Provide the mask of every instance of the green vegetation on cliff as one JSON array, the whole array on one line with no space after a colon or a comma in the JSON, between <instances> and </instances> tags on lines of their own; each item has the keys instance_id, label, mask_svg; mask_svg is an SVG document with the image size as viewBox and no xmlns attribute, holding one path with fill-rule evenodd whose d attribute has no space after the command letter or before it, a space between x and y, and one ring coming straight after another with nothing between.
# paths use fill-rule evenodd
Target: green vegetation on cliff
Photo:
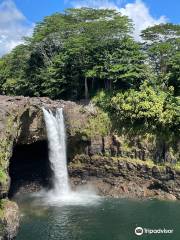
<instances>
[{"instance_id":1,"label":"green vegetation on cliff","mask_svg":"<svg viewBox=\"0 0 180 240\"><path fill-rule=\"evenodd\" d=\"M169 131L174 132L178 134L180 130L180 97L174 96L173 89L172 87L163 92L161 89L155 89L146 82L145 82L140 86L139 90L131 89L122 92L115 92L111 94L104 91L99 92L94 98L93 101L100 107L109 113L111 117L118 123L128 126L128 125L136 127L142 128L147 131L162 131L166 135Z\"/></svg>"},{"instance_id":2,"label":"green vegetation on cliff","mask_svg":"<svg viewBox=\"0 0 180 240\"><path fill-rule=\"evenodd\" d=\"M94 137L97 136L102 136L102 137L106 136L111 133L111 122L109 117L108 114L102 111L98 110L95 114L90 117L89 118L84 128L81 130L83 135L87 136L89 139Z\"/></svg>"}]
</instances>

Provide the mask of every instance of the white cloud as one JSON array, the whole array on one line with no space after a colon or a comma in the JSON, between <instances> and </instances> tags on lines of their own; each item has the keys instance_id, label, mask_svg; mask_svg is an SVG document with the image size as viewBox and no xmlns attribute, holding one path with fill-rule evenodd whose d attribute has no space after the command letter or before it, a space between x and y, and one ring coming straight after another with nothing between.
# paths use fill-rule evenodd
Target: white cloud
<instances>
[{"instance_id":1,"label":"white cloud","mask_svg":"<svg viewBox=\"0 0 180 240\"><path fill-rule=\"evenodd\" d=\"M1 4L0 5L0 56L7 53L11 50L17 45L23 42L23 37L26 36L30 36L32 33L33 28L33 24L28 22L28 21L24 15L18 10L15 4L12 0L3 0Z\"/></svg>"},{"instance_id":2,"label":"white cloud","mask_svg":"<svg viewBox=\"0 0 180 240\"><path fill-rule=\"evenodd\" d=\"M118 11L118 6L115 4L117 3L110 0L73 0L69 2L73 5L72 6L77 8L84 7L101 8L101 9L106 8L113 9L117 9Z\"/></svg>"},{"instance_id":3,"label":"white cloud","mask_svg":"<svg viewBox=\"0 0 180 240\"><path fill-rule=\"evenodd\" d=\"M124 15L126 15L133 20L135 27L134 35L135 39L140 40L140 32L147 27L166 22L166 18L163 16L159 17L161 18L156 19L151 15L149 10L147 6L140 0L136 0L136 2L127 4L126 5L124 8L120 8L120 12Z\"/></svg>"},{"instance_id":4,"label":"white cloud","mask_svg":"<svg viewBox=\"0 0 180 240\"><path fill-rule=\"evenodd\" d=\"M147 27L166 22L166 17L162 16L158 18L157 19L152 16L149 9L142 0L137 0L133 3L127 3L124 8L119 6L128 1L124 0L77 0L73 0L69 2L71 3L73 7L78 7L76 8L83 7L104 8L116 9L117 10L121 12L122 14L127 16L133 20L135 28L134 32L134 36L136 40L140 40L140 32Z\"/></svg>"}]
</instances>

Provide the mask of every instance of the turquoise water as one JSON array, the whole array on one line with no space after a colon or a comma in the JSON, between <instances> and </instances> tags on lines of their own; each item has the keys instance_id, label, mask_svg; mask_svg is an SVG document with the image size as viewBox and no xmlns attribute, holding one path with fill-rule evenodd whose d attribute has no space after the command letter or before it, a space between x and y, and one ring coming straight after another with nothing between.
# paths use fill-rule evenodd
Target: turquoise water
<instances>
[{"instance_id":1,"label":"turquoise water","mask_svg":"<svg viewBox=\"0 0 180 240\"><path fill-rule=\"evenodd\" d=\"M131 240L138 239L163 240L165 239L180 240L180 203L176 202L152 200L147 200L135 201L124 199L103 198L96 202L86 205L70 205L48 206L39 203L31 197L27 196L18 198L17 200L20 206L22 218L21 227L16 240L96 240ZM134 229L138 226L148 228L156 229L160 228L172 229L175 231L171 234L144 234L140 236L135 236Z\"/></svg>"}]
</instances>

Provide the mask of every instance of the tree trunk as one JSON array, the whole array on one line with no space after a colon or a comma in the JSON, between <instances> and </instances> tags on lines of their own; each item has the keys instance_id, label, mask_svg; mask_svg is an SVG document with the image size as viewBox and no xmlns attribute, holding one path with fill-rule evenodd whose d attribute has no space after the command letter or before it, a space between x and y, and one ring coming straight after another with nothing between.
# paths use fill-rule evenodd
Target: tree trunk
<instances>
[{"instance_id":1,"label":"tree trunk","mask_svg":"<svg viewBox=\"0 0 180 240\"><path fill-rule=\"evenodd\" d=\"M94 76L92 79L92 84L91 87L93 91L94 88Z\"/></svg>"},{"instance_id":2,"label":"tree trunk","mask_svg":"<svg viewBox=\"0 0 180 240\"><path fill-rule=\"evenodd\" d=\"M109 80L109 90L112 90L112 82L113 81Z\"/></svg>"},{"instance_id":3,"label":"tree trunk","mask_svg":"<svg viewBox=\"0 0 180 240\"><path fill-rule=\"evenodd\" d=\"M104 81L105 88L107 91L108 87L108 83L106 79Z\"/></svg>"},{"instance_id":4,"label":"tree trunk","mask_svg":"<svg viewBox=\"0 0 180 240\"><path fill-rule=\"evenodd\" d=\"M87 100L89 98L89 94L88 87L87 78L85 76L85 99Z\"/></svg>"}]
</instances>

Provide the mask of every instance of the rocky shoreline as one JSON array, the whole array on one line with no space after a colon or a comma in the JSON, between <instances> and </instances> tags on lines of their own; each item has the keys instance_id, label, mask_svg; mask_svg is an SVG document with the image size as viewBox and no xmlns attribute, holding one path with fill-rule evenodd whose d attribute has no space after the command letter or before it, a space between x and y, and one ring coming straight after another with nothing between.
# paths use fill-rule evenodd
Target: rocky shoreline
<instances>
[{"instance_id":1,"label":"rocky shoreline","mask_svg":"<svg viewBox=\"0 0 180 240\"><path fill-rule=\"evenodd\" d=\"M180 200L180 173L173 170L169 167L165 167L161 169L157 166L150 166L142 161L140 161L133 163L132 160L125 159L119 158L113 158L97 156L91 157L83 155L77 157L74 161L70 163L69 169L69 173L71 177L71 182L74 187L82 185L89 184L93 185L98 193L103 196L107 196L125 198L136 198L140 199L149 198L154 198L168 200Z\"/></svg>"}]
</instances>

